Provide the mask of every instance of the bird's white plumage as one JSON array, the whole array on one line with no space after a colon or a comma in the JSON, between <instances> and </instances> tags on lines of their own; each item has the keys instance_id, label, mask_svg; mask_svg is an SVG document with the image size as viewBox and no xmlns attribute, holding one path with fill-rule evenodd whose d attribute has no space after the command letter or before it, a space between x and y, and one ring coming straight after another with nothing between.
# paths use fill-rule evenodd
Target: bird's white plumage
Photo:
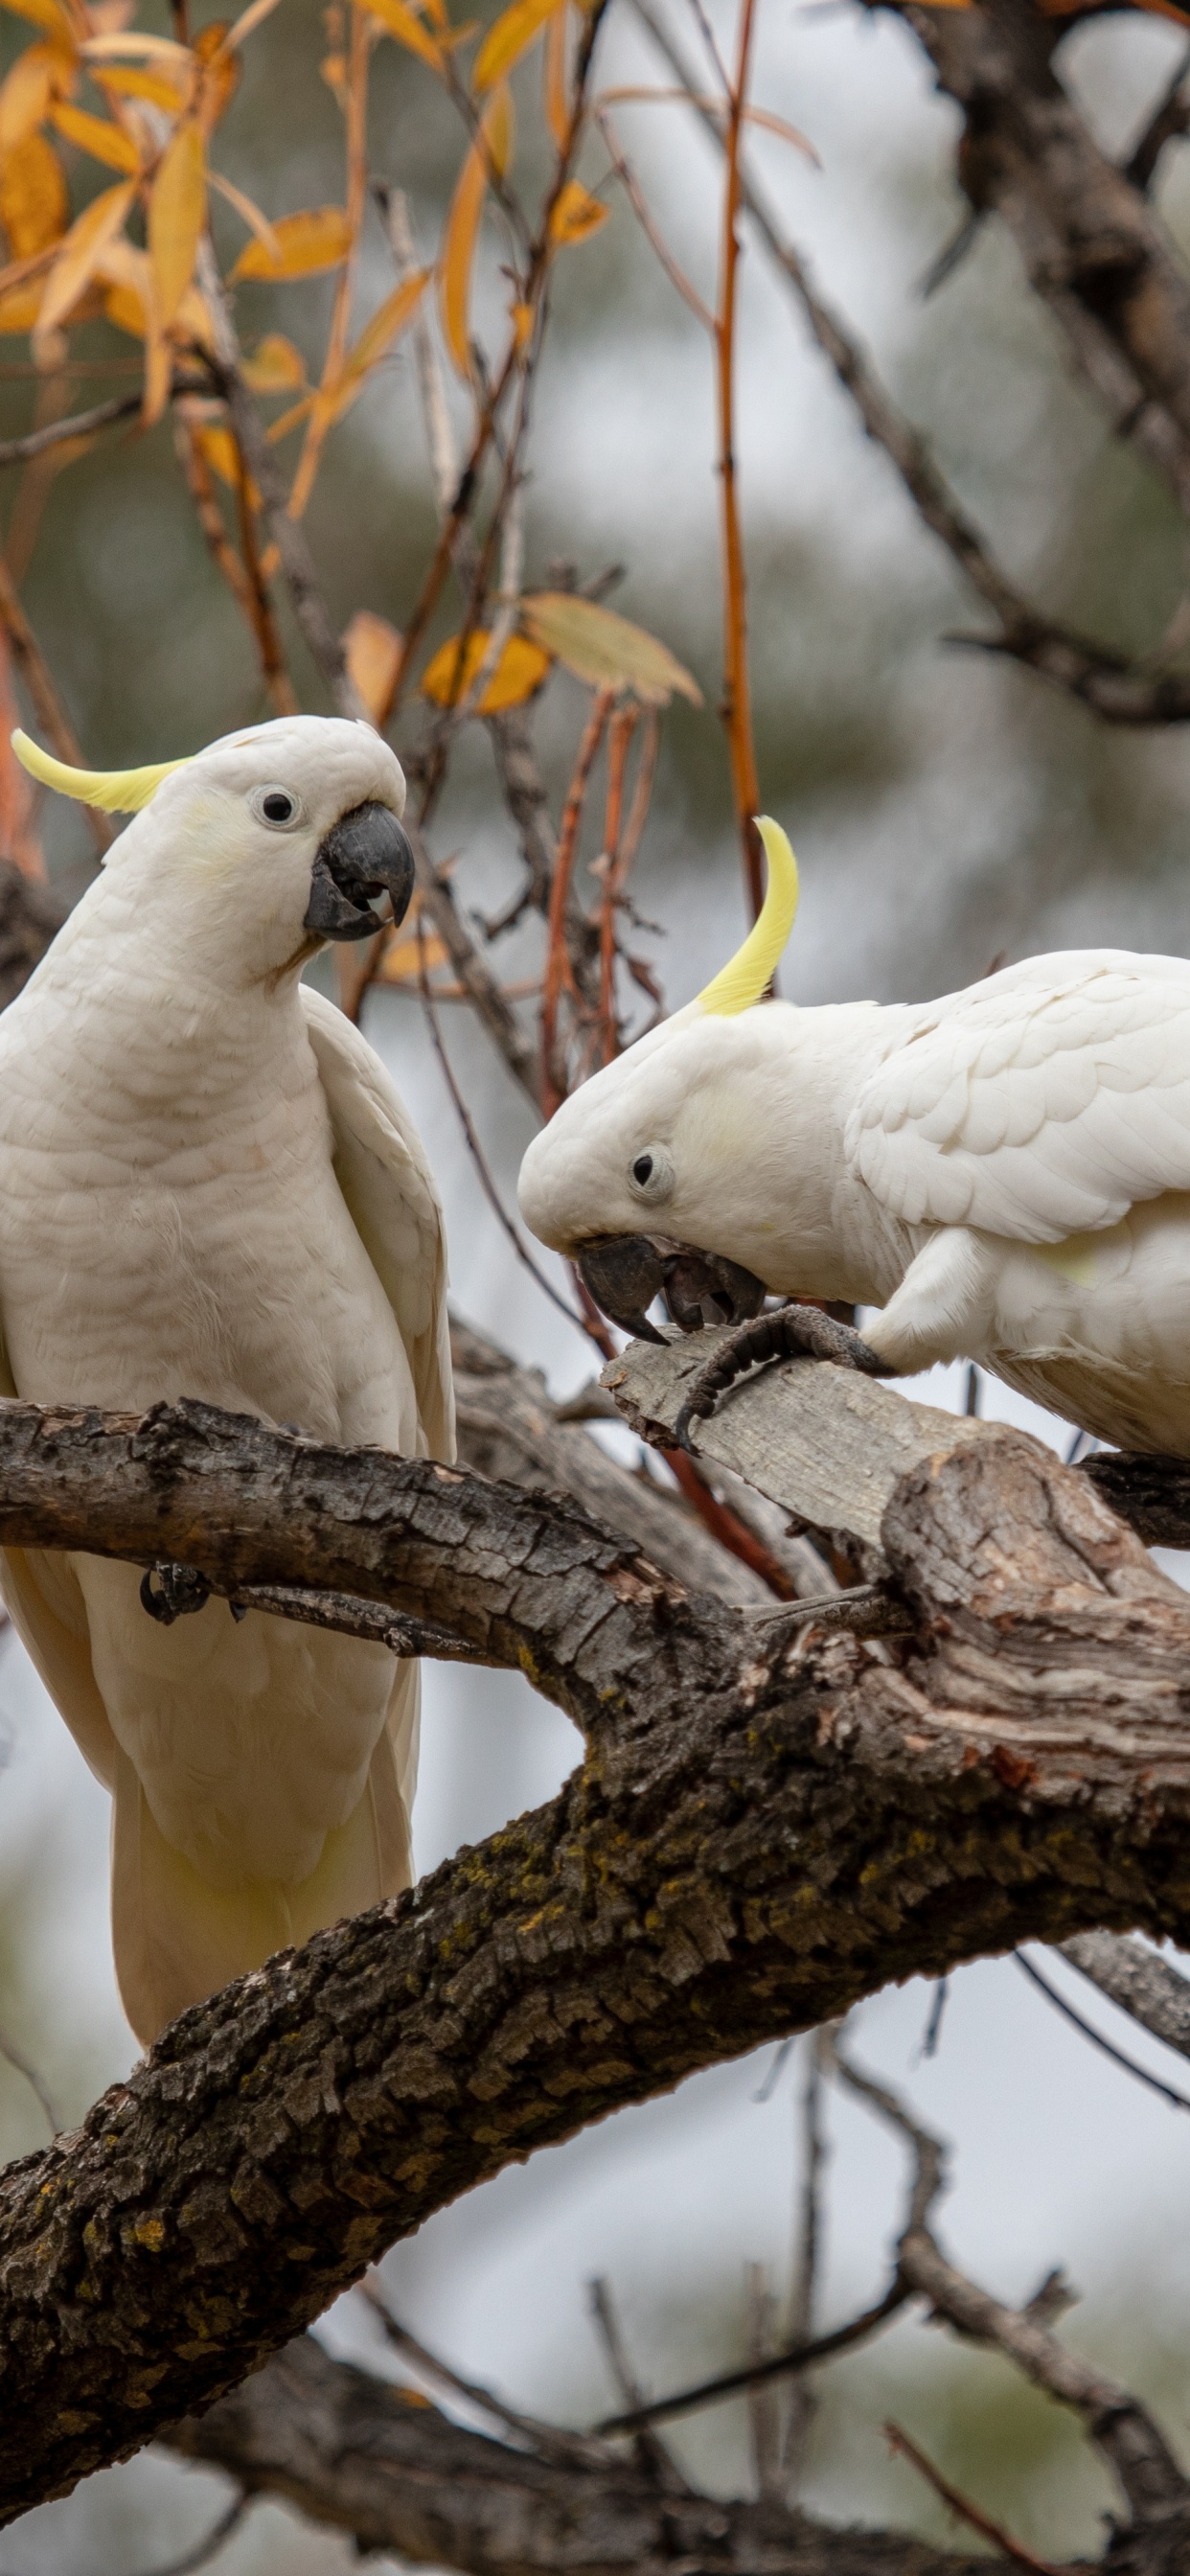
<instances>
[{"instance_id":1,"label":"bird's white plumage","mask_svg":"<svg viewBox=\"0 0 1190 2576\"><path fill-rule=\"evenodd\" d=\"M453 1435L441 1214L431 1172L393 1084L358 1032L298 979L313 858L339 816L364 801L403 805L404 780L390 751L366 726L297 718L230 738L173 775L126 833L24 992L0 1020L0 1372L5 1390L37 1402L84 1401L133 1409L184 1394L298 1426L317 1438L450 1457ZM120 1984L133 2026L147 2039L181 2008L283 1945L408 1884L419 1677L380 1647L251 1612L238 1625L222 1601L163 1629L142 1611L137 1569L94 1558L8 1550L0 1575L17 1627L87 1758L114 1794L113 1924ZM276 781L294 789L300 811L289 833L265 830L250 800Z\"/></svg>"},{"instance_id":2,"label":"bird's white plumage","mask_svg":"<svg viewBox=\"0 0 1190 2576\"><path fill-rule=\"evenodd\" d=\"M1190 965L1180 959L1092 951L1027 961L932 1006L863 1083L846 1124L843 1150L878 1199L906 1224L963 1224L1030 1243L1057 1243L1071 1233L1114 1226L1136 1203L1190 1188Z\"/></svg>"},{"instance_id":3,"label":"bird's white plumage","mask_svg":"<svg viewBox=\"0 0 1190 2576\"><path fill-rule=\"evenodd\" d=\"M895 1370L912 1371L965 1355L1095 1434L1127 1448L1190 1452L1190 961L1101 950L1037 957L926 1006L757 1004L729 1021L687 1009L582 1086L529 1148L521 1172L521 1210L540 1239L573 1256L591 1239L659 1232L743 1263L776 1294L852 1301L870 1309L864 1336ZM651 1175L645 1192L634 1178L641 1155Z\"/></svg>"}]
</instances>

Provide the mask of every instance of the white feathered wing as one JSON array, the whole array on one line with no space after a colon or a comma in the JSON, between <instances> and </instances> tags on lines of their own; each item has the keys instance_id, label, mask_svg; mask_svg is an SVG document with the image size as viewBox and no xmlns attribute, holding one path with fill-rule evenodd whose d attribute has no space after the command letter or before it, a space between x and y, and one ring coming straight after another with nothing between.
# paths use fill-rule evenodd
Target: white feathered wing
<instances>
[{"instance_id":1,"label":"white feathered wing","mask_svg":"<svg viewBox=\"0 0 1190 2576\"><path fill-rule=\"evenodd\" d=\"M1099 950L1028 960L927 1008L862 1086L847 1123L844 1149L852 1165L889 1212L911 1225L962 1226L1036 1246L1115 1226L1133 1205L1190 1189L1190 962Z\"/></svg>"},{"instance_id":2,"label":"white feathered wing","mask_svg":"<svg viewBox=\"0 0 1190 2576\"><path fill-rule=\"evenodd\" d=\"M113 1939L122 1998L136 2034L147 2042L179 2010L280 1948L411 1884L410 1814L417 1769L420 1679L416 1664L396 1665L384 1732L373 1751L365 1793L348 1819L327 1834L318 1866L299 1886L262 1882L228 1891L211 1885L160 1833L133 1762L116 1741L95 1676L84 1592L67 1555L8 1547L0 1553L4 1598L34 1664L94 1772L113 1795ZM342 1197L394 1314L409 1360L418 1407L418 1454L453 1460L454 1418L446 1302L446 1256L441 1211L428 1163L398 1095L370 1049L334 1006L308 987L300 995L331 1123L335 1171ZM0 1317L0 1396L18 1394L5 1351ZM334 1648L335 1640L307 1630L310 1647Z\"/></svg>"}]
</instances>

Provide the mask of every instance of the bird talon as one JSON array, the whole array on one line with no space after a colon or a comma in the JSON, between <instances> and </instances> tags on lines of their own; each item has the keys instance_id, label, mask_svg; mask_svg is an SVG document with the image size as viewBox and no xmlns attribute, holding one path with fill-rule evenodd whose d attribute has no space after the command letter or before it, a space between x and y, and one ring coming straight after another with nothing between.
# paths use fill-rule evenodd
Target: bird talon
<instances>
[{"instance_id":1,"label":"bird talon","mask_svg":"<svg viewBox=\"0 0 1190 2576\"><path fill-rule=\"evenodd\" d=\"M157 1561L143 1576L140 1587L140 1603L150 1617L167 1627L179 1617L197 1612L203 1608L211 1596L211 1584L198 1569L169 1560Z\"/></svg>"},{"instance_id":2,"label":"bird talon","mask_svg":"<svg viewBox=\"0 0 1190 2576\"><path fill-rule=\"evenodd\" d=\"M696 1378L679 1410L674 1433L676 1443L689 1450L692 1421L711 1417L724 1394L740 1376L770 1360L808 1356L878 1377L896 1374L854 1329L815 1307L791 1301L777 1309L752 1317L740 1325Z\"/></svg>"}]
</instances>

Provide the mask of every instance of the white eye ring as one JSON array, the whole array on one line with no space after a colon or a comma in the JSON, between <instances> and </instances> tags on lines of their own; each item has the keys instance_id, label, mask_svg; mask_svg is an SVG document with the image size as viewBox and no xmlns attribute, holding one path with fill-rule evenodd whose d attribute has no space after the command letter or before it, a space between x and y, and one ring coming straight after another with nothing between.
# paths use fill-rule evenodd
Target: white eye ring
<instances>
[{"instance_id":1,"label":"white eye ring","mask_svg":"<svg viewBox=\"0 0 1190 2576\"><path fill-rule=\"evenodd\" d=\"M297 793L278 782L253 788L247 800L255 819L267 829L274 831L292 831L305 821L305 809Z\"/></svg>"},{"instance_id":2,"label":"white eye ring","mask_svg":"<svg viewBox=\"0 0 1190 2576\"><path fill-rule=\"evenodd\" d=\"M676 1179L675 1167L669 1150L660 1144L651 1144L643 1147L635 1154L629 1167L628 1179L633 1195L647 1204L660 1204L672 1194Z\"/></svg>"}]
</instances>

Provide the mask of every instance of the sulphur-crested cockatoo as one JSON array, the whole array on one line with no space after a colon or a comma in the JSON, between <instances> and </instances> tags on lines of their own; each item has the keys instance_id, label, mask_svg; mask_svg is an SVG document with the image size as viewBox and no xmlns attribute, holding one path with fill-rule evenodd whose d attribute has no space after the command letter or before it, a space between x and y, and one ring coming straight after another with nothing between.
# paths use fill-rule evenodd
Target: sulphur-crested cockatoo
<instances>
[{"instance_id":1,"label":"sulphur-crested cockatoo","mask_svg":"<svg viewBox=\"0 0 1190 2576\"><path fill-rule=\"evenodd\" d=\"M1190 1453L1190 961L1096 949L1032 958L935 1002L901 1007L858 1003L802 1008L762 998L793 922L797 871L785 834L763 821L770 880L761 917L741 949L701 995L583 1084L527 1150L519 1183L523 1216L540 1240L578 1260L605 1312L640 1333L653 1295L665 1287L674 1317L686 1327L755 1313L765 1292L879 1308L858 1339L822 1318L822 1342L880 1373L912 1372L965 1356L1103 1440L1133 1449Z\"/></svg>"},{"instance_id":2,"label":"sulphur-crested cockatoo","mask_svg":"<svg viewBox=\"0 0 1190 2576\"><path fill-rule=\"evenodd\" d=\"M71 796L135 816L21 995L0 1018L0 1392L36 1402L132 1409L187 1396L298 1428L316 1439L449 1459L453 1438L441 1209L425 1155L387 1072L351 1025L298 975L322 943L375 930L369 898L387 889L400 918L414 883L401 769L390 748L365 724L299 716L243 730L188 760L116 775L68 770L16 737L26 768ZM409 1884L418 1671L383 1648L213 1600L173 1626L145 1614L137 1568L93 1557L8 1549L0 1558L4 1599L39 1671L90 1764L114 1795L113 1934L122 2001L140 2039L270 1953Z\"/></svg>"}]
</instances>

